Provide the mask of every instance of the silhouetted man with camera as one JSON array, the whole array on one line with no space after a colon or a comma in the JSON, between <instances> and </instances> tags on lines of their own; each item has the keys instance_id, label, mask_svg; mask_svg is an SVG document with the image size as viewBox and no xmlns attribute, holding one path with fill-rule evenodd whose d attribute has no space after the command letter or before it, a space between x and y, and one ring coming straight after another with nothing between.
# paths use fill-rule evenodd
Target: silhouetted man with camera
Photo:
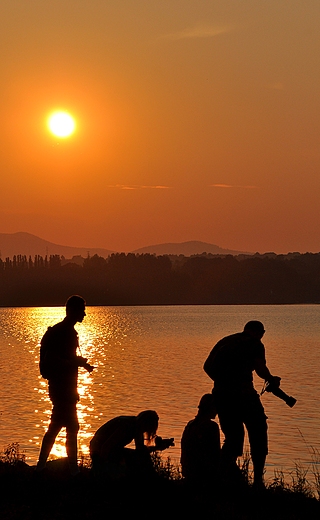
<instances>
[{"instance_id":1,"label":"silhouetted man with camera","mask_svg":"<svg viewBox=\"0 0 320 520\"><path fill-rule=\"evenodd\" d=\"M90 373L94 368L88 363L86 358L77 355L77 349L79 348L78 335L73 326L78 322L82 322L85 315L85 300L79 296L75 295L66 300L66 316L62 322L48 328L41 341L40 358L40 372L43 377L48 380L49 396L53 405L51 420L43 439L36 471L43 470L56 438L62 427L66 427L66 447L70 470L73 475L78 474L77 457L77 436L79 428L76 405L79 399L79 395L77 390L78 368L83 367Z\"/></svg>"},{"instance_id":2,"label":"silhouetted man with camera","mask_svg":"<svg viewBox=\"0 0 320 520\"><path fill-rule=\"evenodd\" d=\"M268 450L267 427L267 419L260 398L253 385L253 370L259 376L274 387L279 387L280 378L272 375L266 365L265 350L261 340L265 332L263 324L258 321L249 321L245 326L243 331L223 338L215 345L204 364L204 370L214 382L214 393L216 400L218 414L221 428L225 436L222 452L222 462L229 473L236 469L236 463L237 457L243 455L244 427L246 427L248 434L254 471L254 485L262 488L265 461Z\"/></svg>"}]
</instances>

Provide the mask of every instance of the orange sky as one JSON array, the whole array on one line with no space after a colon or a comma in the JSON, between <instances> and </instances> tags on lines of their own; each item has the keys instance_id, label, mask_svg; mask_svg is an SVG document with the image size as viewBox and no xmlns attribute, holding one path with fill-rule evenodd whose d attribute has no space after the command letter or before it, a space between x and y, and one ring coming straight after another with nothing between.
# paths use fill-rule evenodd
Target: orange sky
<instances>
[{"instance_id":1,"label":"orange sky","mask_svg":"<svg viewBox=\"0 0 320 520\"><path fill-rule=\"evenodd\" d=\"M2 0L0 6L0 119L0 154L1 180L0 233L26 231L58 244L126 251L157 243L199 240L236 250L285 253L289 251L320 251L319 169L320 163L320 32L320 0L270 0L263 2L259 0L67 0ZM78 129L71 138L59 140L48 134L46 117L55 108L64 108L74 115Z\"/></svg>"}]
</instances>

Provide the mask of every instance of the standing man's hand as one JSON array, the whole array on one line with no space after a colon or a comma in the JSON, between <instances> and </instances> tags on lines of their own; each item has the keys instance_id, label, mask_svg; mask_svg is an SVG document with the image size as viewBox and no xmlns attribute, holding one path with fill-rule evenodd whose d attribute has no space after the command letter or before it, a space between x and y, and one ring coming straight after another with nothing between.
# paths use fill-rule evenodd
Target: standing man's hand
<instances>
[{"instance_id":1,"label":"standing man's hand","mask_svg":"<svg viewBox=\"0 0 320 520\"><path fill-rule=\"evenodd\" d=\"M87 358L81 357L83 356L78 356L78 366L81 367L85 368L88 372L92 372L95 367L91 365L87 362Z\"/></svg>"},{"instance_id":2,"label":"standing man's hand","mask_svg":"<svg viewBox=\"0 0 320 520\"><path fill-rule=\"evenodd\" d=\"M89 364L90 363L85 363L85 365L83 365L83 369L84 367L90 374L94 369L95 367Z\"/></svg>"},{"instance_id":3,"label":"standing man's hand","mask_svg":"<svg viewBox=\"0 0 320 520\"><path fill-rule=\"evenodd\" d=\"M274 387L279 388L280 386L281 377L277 376L270 376L272 377L268 379L268 383Z\"/></svg>"}]
</instances>

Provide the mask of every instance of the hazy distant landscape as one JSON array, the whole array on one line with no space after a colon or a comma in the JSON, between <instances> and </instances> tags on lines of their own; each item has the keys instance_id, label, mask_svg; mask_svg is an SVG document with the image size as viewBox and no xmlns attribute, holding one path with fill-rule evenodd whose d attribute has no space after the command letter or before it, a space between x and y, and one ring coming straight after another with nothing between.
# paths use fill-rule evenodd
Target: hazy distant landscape
<instances>
[{"instance_id":1,"label":"hazy distant landscape","mask_svg":"<svg viewBox=\"0 0 320 520\"><path fill-rule=\"evenodd\" d=\"M10 233L0 233L0 257L3 261L7 258L11 258L15 255L20 255L33 256L37 255L44 256L57 255L69 258L80 255L84 258L96 255L106 258L111 254L116 252L120 253L125 251L115 251L102 248L82 247L72 247L53 243L26 232ZM142 254L146 253L160 255L181 255L190 256L196 254L208 253L215 254L226 254L237 255L245 252L231 250L222 248L216 245L198 241L187 241L189 242L160 244L148 246L131 251L130 252L136 254Z\"/></svg>"},{"instance_id":2,"label":"hazy distant landscape","mask_svg":"<svg viewBox=\"0 0 320 520\"><path fill-rule=\"evenodd\" d=\"M320 328L320 174L320 101L319 44L320 0L303 1L94 0L2 0L0 10L1 129L0 282L1 353L0 416L0 520L89 520L133 518L240 520L320 520ZM121 414L135 414L150 408L158 411L163 436L175 437L174 453L180 453L182 429L193 416L202 394L211 390L211 383L202 366L216 340L241 329L248 320L261 320L266 326L266 353L271 373L280 374L284 389L298 399L293 411L267 392L263 397L269 422L269 458L266 462L267 493L263 491L257 469L262 466L266 440L261 424L245 434L243 465L247 484L238 488L239 474L221 459L218 472L203 472L198 482L171 479L169 458L165 478L122 484L123 467L109 480L114 467L90 472L89 439L104 421ZM79 370L79 476L61 473L35 472L23 463L25 453L41 459L56 423L54 419L40 456L41 438L50 421L49 397L38 372L39 341L47 329L64 315L67 298L77 294L83 296L90 312L78 330L83 355L97 368L91 375ZM49 458L63 457L65 443L72 460L73 412L71 434L58 436ZM249 463L250 442L259 459ZM68 309L67 325L80 317ZM274 471L274 479L267 484L268 472ZM306 472L314 476L310 488ZM69 380L75 395L75 378ZM283 479L288 470L289 488Z\"/></svg>"},{"instance_id":3,"label":"hazy distant landscape","mask_svg":"<svg viewBox=\"0 0 320 520\"><path fill-rule=\"evenodd\" d=\"M271 304L316 303L320 302L320 253L292 253L285 255L278 255L274 253L258 254L232 254L227 250L224 254L220 253L181 254L178 244L169 244L169 251L175 251L179 254L133 253L112 253L105 257L87 252L86 256L76 255L69 259L59 254L20 254L0 260L0 306L37 306L62 305L70 294L82 294L90 305L173 305L248 304ZM207 244L193 242L182 244L184 251L202 250ZM213 246L213 251L224 251L220 248ZM71 255L74 251L69 249L67 252ZM163 244L159 250L166 250Z\"/></svg>"}]
</instances>

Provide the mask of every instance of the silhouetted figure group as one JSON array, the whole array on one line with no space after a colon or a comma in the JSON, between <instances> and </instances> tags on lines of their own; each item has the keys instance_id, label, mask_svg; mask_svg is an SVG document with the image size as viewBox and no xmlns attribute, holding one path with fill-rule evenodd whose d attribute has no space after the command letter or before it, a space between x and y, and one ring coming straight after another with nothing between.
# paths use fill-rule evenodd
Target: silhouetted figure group
<instances>
[{"instance_id":1,"label":"silhouetted figure group","mask_svg":"<svg viewBox=\"0 0 320 520\"><path fill-rule=\"evenodd\" d=\"M214 383L213 392L201 396L196 417L187 424L181 437L181 464L183 478L193 486L203 488L214 486L222 479L236 481L240 471L237 465L237 458L243 454L244 428L247 428L254 471L254 485L259 488L264 486L263 479L266 456L268 452L267 419L260 398L253 385L253 371L274 389L279 389L280 378L271 374L266 364L264 345L261 341L265 331L262 323L258 321L249 321L241 332L223 338L213 348L204 364L204 370ZM79 396L77 390L78 367L82 367L90 372L94 369L77 351L79 347L77 333L74 328L75 323L82 322L85 315L85 300L79 296L72 296L66 301L66 319L47 330L41 341L40 358L40 374L48 380L49 395L53 406L50 424L42 442L37 468L38 472L42 471L61 427L66 427L66 447L71 475L78 474L77 457L77 435L79 427L76 406ZM118 416L108 421L97 430L90 443L93 474L115 480L130 477L147 478L155 474L150 453L163 450L174 445L174 439L163 439L157 435L159 418L155 410L145 410L134 416ZM220 428L214 420L217 414L225 438L221 449L220 445ZM127 446L134 442L134 449Z\"/></svg>"}]
</instances>

